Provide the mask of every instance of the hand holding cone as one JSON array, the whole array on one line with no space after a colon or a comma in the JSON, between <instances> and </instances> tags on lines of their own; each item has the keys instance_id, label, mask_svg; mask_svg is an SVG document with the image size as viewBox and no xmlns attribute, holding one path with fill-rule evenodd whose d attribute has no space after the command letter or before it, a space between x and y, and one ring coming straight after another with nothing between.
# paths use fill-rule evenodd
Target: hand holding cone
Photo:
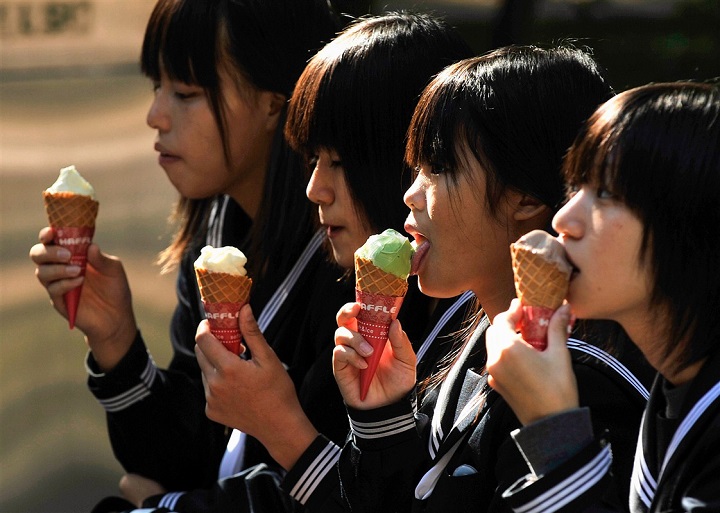
<instances>
[{"instance_id":1,"label":"hand holding cone","mask_svg":"<svg viewBox=\"0 0 720 513\"><path fill-rule=\"evenodd\" d=\"M523 306L523 319L519 328L524 340L540 350L544 350L547 345L547 330L550 318L566 297L572 268L566 259L563 246L548 233L540 230L532 230L510 246L517 295Z\"/></svg>"},{"instance_id":2,"label":"hand holding cone","mask_svg":"<svg viewBox=\"0 0 720 513\"><path fill-rule=\"evenodd\" d=\"M195 262L195 271L206 315L211 331L215 337L219 339L227 349L237 355L242 354L245 349L242 343L242 335L238 326L238 319L240 310L249 300L250 291L252 286L252 279L247 276L245 269L246 258L242 252L231 246L216 248L207 245L201 251L201 255Z\"/></svg>"},{"instance_id":3,"label":"hand holding cone","mask_svg":"<svg viewBox=\"0 0 720 513\"><path fill-rule=\"evenodd\" d=\"M69 166L60 170L60 175L55 183L43 192L43 198L49 223L56 233L55 243L71 251L71 258L69 263L80 267L80 276L85 276L87 261L87 251L94 235L95 225L99 204L94 197L94 189L77 171L74 166ZM68 314L69 325L70 329L74 328L76 316L82 289L82 285L66 293L63 297Z\"/></svg>"},{"instance_id":4,"label":"hand holding cone","mask_svg":"<svg viewBox=\"0 0 720 513\"><path fill-rule=\"evenodd\" d=\"M364 400L376 371L388 338L390 324L396 319L408 288L407 278L410 271L413 249L408 240L394 230L386 230L381 234L371 236L365 244L355 254L356 290L356 301L362 306L357 319L358 331L372 346L374 350L367 360L368 368L360 370L360 399Z\"/></svg>"}]
</instances>

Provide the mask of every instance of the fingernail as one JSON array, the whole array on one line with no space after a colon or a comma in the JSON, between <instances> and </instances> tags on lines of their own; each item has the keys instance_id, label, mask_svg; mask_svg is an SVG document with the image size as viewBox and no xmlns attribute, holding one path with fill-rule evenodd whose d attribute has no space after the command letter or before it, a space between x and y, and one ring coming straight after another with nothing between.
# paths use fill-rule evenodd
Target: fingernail
<instances>
[{"instance_id":1,"label":"fingernail","mask_svg":"<svg viewBox=\"0 0 720 513\"><path fill-rule=\"evenodd\" d=\"M360 354L363 356L368 356L374 352L373 348L368 342L364 341L360 344L359 348Z\"/></svg>"},{"instance_id":2,"label":"fingernail","mask_svg":"<svg viewBox=\"0 0 720 513\"><path fill-rule=\"evenodd\" d=\"M71 276L76 276L80 274L81 269L79 266L75 265L68 265L70 266L66 266L66 273Z\"/></svg>"},{"instance_id":3,"label":"fingernail","mask_svg":"<svg viewBox=\"0 0 720 513\"><path fill-rule=\"evenodd\" d=\"M64 248L60 248L57 252L57 257L61 259L68 259L71 257L71 253L68 249Z\"/></svg>"}]
</instances>

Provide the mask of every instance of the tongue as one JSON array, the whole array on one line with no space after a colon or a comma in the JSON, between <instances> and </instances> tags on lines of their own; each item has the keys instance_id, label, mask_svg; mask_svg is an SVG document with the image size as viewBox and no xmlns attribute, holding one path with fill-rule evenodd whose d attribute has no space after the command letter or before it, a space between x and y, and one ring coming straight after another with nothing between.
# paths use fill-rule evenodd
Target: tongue
<instances>
[{"instance_id":1,"label":"tongue","mask_svg":"<svg viewBox=\"0 0 720 513\"><path fill-rule=\"evenodd\" d=\"M422 259L426 253L429 248L429 242L423 242L420 246L416 247L416 249L413 255L411 263L411 268L410 275L416 275L418 271Z\"/></svg>"}]
</instances>

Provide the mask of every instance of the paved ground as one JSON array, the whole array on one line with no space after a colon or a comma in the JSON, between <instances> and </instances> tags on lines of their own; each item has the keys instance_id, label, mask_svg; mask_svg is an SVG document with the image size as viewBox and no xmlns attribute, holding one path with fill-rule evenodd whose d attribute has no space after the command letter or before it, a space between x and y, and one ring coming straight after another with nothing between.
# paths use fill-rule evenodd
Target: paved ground
<instances>
[{"instance_id":1,"label":"paved ground","mask_svg":"<svg viewBox=\"0 0 720 513\"><path fill-rule=\"evenodd\" d=\"M46 220L40 192L54 181L60 168L73 162L94 185L101 203L95 239L105 251L122 257L133 289L135 308L144 333L150 340L151 350L162 365L168 362L167 324L174 301L173 276L160 277L158 268L152 265L155 255L168 241L166 218L176 194L155 161L152 131L143 123L151 95L149 82L138 74L105 74L85 74L42 80L0 82L0 462L0 511L11 513L54 513L87 511L104 495L115 493L121 470L112 455L105 430L103 411L87 391L83 366L85 347L81 332L68 330L66 323L51 309L45 293L35 279L28 252Z\"/></svg>"}]
</instances>

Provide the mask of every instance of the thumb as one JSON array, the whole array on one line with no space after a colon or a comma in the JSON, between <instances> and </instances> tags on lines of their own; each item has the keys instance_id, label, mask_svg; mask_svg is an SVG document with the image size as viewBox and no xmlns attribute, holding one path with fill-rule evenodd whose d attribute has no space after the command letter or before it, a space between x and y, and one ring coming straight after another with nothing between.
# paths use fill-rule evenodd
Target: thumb
<instances>
[{"instance_id":1,"label":"thumb","mask_svg":"<svg viewBox=\"0 0 720 513\"><path fill-rule=\"evenodd\" d=\"M411 342L402 328L400 321L396 319L391 323L389 331L389 339L395 359L414 367L416 362L416 356L413 350Z\"/></svg>"},{"instance_id":2,"label":"thumb","mask_svg":"<svg viewBox=\"0 0 720 513\"><path fill-rule=\"evenodd\" d=\"M560 346L564 347L567 341L571 318L570 305L565 303L555 311L550 320L548 327L548 348Z\"/></svg>"},{"instance_id":3,"label":"thumb","mask_svg":"<svg viewBox=\"0 0 720 513\"><path fill-rule=\"evenodd\" d=\"M239 325L243 338L244 342L250 350L253 357L266 355L268 351L272 351L260 329L255 318L250 305L246 304L241 308L239 318Z\"/></svg>"},{"instance_id":4,"label":"thumb","mask_svg":"<svg viewBox=\"0 0 720 513\"><path fill-rule=\"evenodd\" d=\"M107 275L113 275L119 272L122 272L122 265L117 257L104 254L100 249L98 245L93 243L89 245L87 255L87 263L97 270L100 274Z\"/></svg>"}]
</instances>

